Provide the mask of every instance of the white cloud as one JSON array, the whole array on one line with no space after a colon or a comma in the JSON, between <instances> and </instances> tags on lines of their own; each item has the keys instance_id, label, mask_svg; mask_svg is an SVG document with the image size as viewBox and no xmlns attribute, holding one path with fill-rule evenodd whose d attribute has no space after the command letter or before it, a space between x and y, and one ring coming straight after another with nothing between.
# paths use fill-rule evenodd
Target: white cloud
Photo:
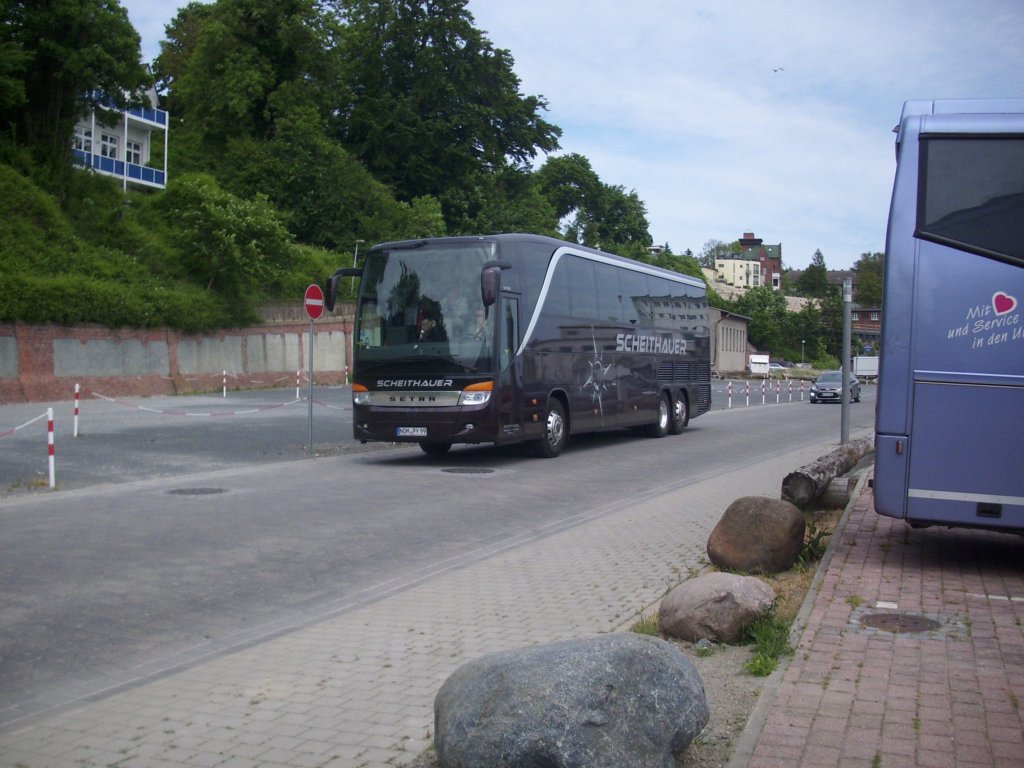
<instances>
[{"instance_id":1,"label":"white cloud","mask_svg":"<svg viewBox=\"0 0 1024 768\"><path fill-rule=\"evenodd\" d=\"M1024 23L1024 4L1017 0L930 0L926 4L863 0L854 3L745 0L467 0L477 25L497 47L510 49L525 95L543 95L549 103L548 119L563 129L562 151L587 155L603 182L635 191L645 201L654 241L698 252L709 238L730 241L751 230L770 243L782 242L785 265L802 269L819 248L831 268L850 267L863 251L882 251L895 160L892 131L906 98L1024 97L1024 49L1019 39ZM144 57L156 56L165 23L178 11L160 0L127 0L123 3L143 38Z\"/></svg>"}]
</instances>

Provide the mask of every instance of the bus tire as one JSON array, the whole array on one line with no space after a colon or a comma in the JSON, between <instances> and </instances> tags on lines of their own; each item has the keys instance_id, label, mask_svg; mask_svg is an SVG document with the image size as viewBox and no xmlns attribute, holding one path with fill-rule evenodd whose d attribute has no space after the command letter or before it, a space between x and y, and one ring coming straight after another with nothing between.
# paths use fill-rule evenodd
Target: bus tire
<instances>
[{"instance_id":1,"label":"bus tire","mask_svg":"<svg viewBox=\"0 0 1024 768\"><path fill-rule=\"evenodd\" d=\"M669 428L669 433L673 435L681 434L687 426L689 421L689 410L687 397L684 392L680 392L673 402L672 407L672 416Z\"/></svg>"},{"instance_id":2,"label":"bus tire","mask_svg":"<svg viewBox=\"0 0 1024 768\"><path fill-rule=\"evenodd\" d=\"M563 404L556 398L550 398L545 409L544 428L543 437L537 441L535 447L537 455L542 458L555 458L564 450L568 437L568 427Z\"/></svg>"},{"instance_id":3,"label":"bus tire","mask_svg":"<svg viewBox=\"0 0 1024 768\"><path fill-rule=\"evenodd\" d=\"M451 448L451 443L437 442L420 442L419 447L426 455L437 456L445 455Z\"/></svg>"},{"instance_id":4,"label":"bus tire","mask_svg":"<svg viewBox=\"0 0 1024 768\"><path fill-rule=\"evenodd\" d=\"M669 432L670 426L672 419L672 408L670 396L666 393L661 393L659 402L657 420L653 423L647 426L646 431L647 435L654 438L661 438L666 436Z\"/></svg>"}]
</instances>

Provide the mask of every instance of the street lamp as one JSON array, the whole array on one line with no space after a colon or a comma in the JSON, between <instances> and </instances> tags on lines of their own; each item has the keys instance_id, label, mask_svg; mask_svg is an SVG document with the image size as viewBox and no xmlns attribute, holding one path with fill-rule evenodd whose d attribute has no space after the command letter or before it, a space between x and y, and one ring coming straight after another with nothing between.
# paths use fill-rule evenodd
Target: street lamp
<instances>
[{"instance_id":1,"label":"street lamp","mask_svg":"<svg viewBox=\"0 0 1024 768\"><path fill-rule=\"evenodd\" d=\"M365 243L365 240L361 239L357 239L355 242L355 248L353 260L353 269L355 269L357 265L357 261L359 248L359 245ZM354 275L350 281L350 287L354 293Z\"/></svg>"},{"instance_id":2,"label":"street lamp","mask_svg":"<svg viewBox=\"0 0 1024 768\"><path fill-rule=\"evenodd\" d=\"M364 244L366 240L360 239L355 240L355 248L353 260L353 268L356 268L357 264L358 253L360 244Z\"/></svg>"},{"instance_id":3,"label":"street lamp","mask_svg":"<svg viewBox=\"0 0 1024 768\"><path fill-rule=\"evenodd\" d=\"M804 356L804 350L805 340L801 340L801 364L805 363Z\"/></svg>"}]
</instances>

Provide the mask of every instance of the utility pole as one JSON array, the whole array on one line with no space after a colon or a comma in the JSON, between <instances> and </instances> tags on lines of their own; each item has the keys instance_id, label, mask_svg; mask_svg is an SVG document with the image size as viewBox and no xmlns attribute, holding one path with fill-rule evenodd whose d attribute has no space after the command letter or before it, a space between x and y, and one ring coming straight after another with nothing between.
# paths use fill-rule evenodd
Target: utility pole
<instances>
[{"instance_id":1,"label":"utility pole","mask_svg":"<svg viewBox=\"0 0 1024 768\"><path fill-rule=\"evenodd\" d=\"M843 280L843 329L841 374L842 378L841 427L841 445L849 443L850 370L851 350L851 322L852 282L849 277Z\"/></svg>"}]
</instances>

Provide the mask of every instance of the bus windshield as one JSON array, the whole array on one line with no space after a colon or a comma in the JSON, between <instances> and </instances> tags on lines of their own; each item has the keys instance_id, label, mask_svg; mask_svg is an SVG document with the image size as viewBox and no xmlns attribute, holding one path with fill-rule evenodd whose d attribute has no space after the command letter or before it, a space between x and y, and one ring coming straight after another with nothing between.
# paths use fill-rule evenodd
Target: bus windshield
<instances>
[{"instance_id":1,"label":"bus windshield","mask_svg":"<svg viewBox=\"0 0 1024 768\"><path fill-rule=\"evenodd\" d=\"M495 243L449 243L387 250L372 250L368 253L362 281L357 317L355 360L361 370L371 373L376 364L386 364L392 371L397 363L406 374L419 374L484 371L493 368L493 314L481 299L480 276L483 265L495 258Z\"/></svg>"}]
</instances>

